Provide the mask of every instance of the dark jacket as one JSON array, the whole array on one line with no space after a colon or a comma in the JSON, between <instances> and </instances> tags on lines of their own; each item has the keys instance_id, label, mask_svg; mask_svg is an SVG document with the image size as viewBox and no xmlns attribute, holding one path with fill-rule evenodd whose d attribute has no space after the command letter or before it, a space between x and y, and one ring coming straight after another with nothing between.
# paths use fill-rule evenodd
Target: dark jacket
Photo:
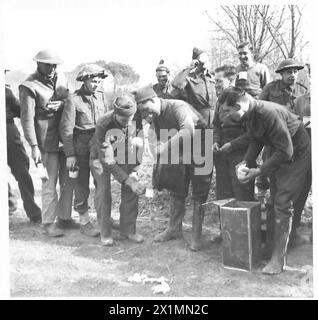
<instances>
[{"instance_id":1,"label":"dark jacket","mask_svg":"<svg viewBox=\"0 0 318 320\"><path fill-rule=\"evenodd\" d=\"M243 120L239 116L238 112L225 104L221 105L218 102L214 113L213 126L213 143L217 142L221 146L228 142L231 142L232 149L236 151L237 150L247 149L249 142L249 138L244 134L246 133L245 124Z\"/></svg>"},{"instance_id":2,"label":"dark jacket","mask_svg":"<svg viewBox=\"0 0 318 320\"><path fill-rule=\"evenodd\" d=\"M263 89L259 99L274 102L286 106L291 109L293 109L295 104L295 99L301 95L307 92L307 88L300 83L296 82L295 86L291 87L287 86L282 80L276 80L266 85Z\"/></svg>"},{"instance_id":3,"label":"dark jacket","mask_svg":"<svg viewBox=\"0 0 318 320\"><path fill-rule=\"evenodd\" d=\"M60 124L60 132L63 143L66 156L73 156L79 154L89 154L89 149L90 141L94 135L95 127L99 118L108 110L108 108L105 97L104 92L98 90L93 94L87 91L83 85L81 88L77 90L67 98L65 102Z\"/></svg>"},{"instance_id":4,"label":"dark jacket","mask_svg":"<svg viewBox=\"0 0 318 320\"><path fill-rule=\"evenodd\" d=\"M18 99L13 92L10 86L11 85L6 84L5 87L6 107L6 122L9 123L13 123L15 117L20 117L20 104Z\"/></svg>"},{"instance_id":5,"label":"dark jacket","mask_svg":"<svg viewBox=\"0 0 318 320\"><path fill-rule=\"evenodd\" d=\"M192 106L185 102L181 100L161 99L161 110L159 116L153 116L153 123L158 140L162 140L165 136L160 134L160 129L176 129L175 134L167 141L164 140L163 152L167 152L169 150L182 145L181 140L186 137L193 137L196 128L200 129L204 129L206 125L205 120L199 112L195 110Z\"/></svg>"},{"instance_id":6,"label":"dark jacket","mask_svg":"<svg viewBox=\"0 0 318 320\"><path fill-rule=\"evenodd\" d=\"M139 151L132 147L131 140L133 138L140 135L142 131L142 124L136 112L134 120L127 128L123 128L116 120L114 111L109 111L98 120L96 127L90 154L90 159L99 159L106 170L110 171L119 183L123 183L128 177L130 172L137 171L140 164L137 156Z\"/></svg>"},{"instance_id":7,"label":"dark jacket","mask_svg":"<svg viewBox=\"0 0 318 320\"><path fill-rule=\"evenodd\" d=\"M176 91L173 87L170 81L168 81L165 87L163 87L158 83L157 82L154 86L153 84L153 89L156 93L159 98L168 99L174 99L176 96Z\"/></svg>"},{"instance_id":8,"label":"dark jacket","mask_svg":"<svg viewBox=\"0 0 318 320\"><path fill-rule=\"evenodd\" d=\"M211 127L213 118L213 112L216 105L217 98L215 88L215 82L213 76L208 72L205 74L201 74L191 73L188 67L177 74L172 83L173 87L179 90L179 94L175 99L181 99L187 102L197 110L202 116L208 124L208 127Z\"/></svg>"},{"instance_id":9,"label":"dark jacket","mask_svg":"<svg viewBox=\"0 0 318 320\"><path fill-rule=\"evenodd\" d=\"M298 116L291 112L284 106L274 103L265 101L255 100L251 108L245 116L247 117L247 127L248 133L251 139L248 150L244 158L248 161L251 160L255 160L263 147L264 146L271 146L273 151L270 157L260 167L261 171L265 173L271 171L280 165L286 162L292 161L295 156L300 152L302 146L300 141L293 141L293 138L301 124L301 121Z\"/></svg>"}]
</instances>

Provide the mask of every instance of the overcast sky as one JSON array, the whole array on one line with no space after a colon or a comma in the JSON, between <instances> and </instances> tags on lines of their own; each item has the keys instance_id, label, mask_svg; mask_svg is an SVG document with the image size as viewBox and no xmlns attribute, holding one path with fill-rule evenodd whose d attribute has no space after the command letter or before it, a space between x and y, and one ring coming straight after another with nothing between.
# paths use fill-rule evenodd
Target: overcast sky
<instances>
[{"instance_id":1,"label":"overcast sky","mask_svg":"<svg viewBox=\"0 0 318 320\"><path fill-rule=\"evenodd\" d=\"M146 82L153 80L155 68L161 58L165 59L168 64L176 64L181 67L186 65L191 61L192 47L197 46L203 49L209 49L209 31L211 27L203 13L205 6L191 7L158 6L138 7L121 7L117 5L109 7L99 5L99 1L88 1L97 4L85 8L73 5L71 7L64 5L71 2L63 2L64 6L57 5L50 7L37 6L21 7L7 6L4 12L3 22L5 27L3 35L5 64L12 69L22 69L30 73L34 68L33 56L42 48L55 48L60 54L64 62L62 68L68 71L80 63L102 59L130 64L141 76L141 80ZM104 1L105 5L111 2ZM27 1L30 5L33 1Z\"/></svg>"},{"instance_id":2,"label":"overcast sky","mask_svg":"<svg viewBox=\"0 0 318 320\"><path fill-rule=\"evenodd\" d=\"M84 1L74 0L55 1L33 0L24 1L10 0L2 0L3 48L4 63L7 67L13 69L22 69L28 73L34 69L35 65L31 58L42 48L53 48L59 52L64 61L62 70L68 71L74 68L77 64L102 59L108 62L113 61L130 64L141 76L141 82L155 81L154 76L154 70L160 59L165 59L167 64L182 67L188 64L191 60L192 48L196 46L203 49L209 49L210 31L212 27L203 13L206 9L211 15L215 14L215 9L221 2L200 0L176 1L157 0L149 1L132 1L88 0Z\"/></svg>"}]
</instances>

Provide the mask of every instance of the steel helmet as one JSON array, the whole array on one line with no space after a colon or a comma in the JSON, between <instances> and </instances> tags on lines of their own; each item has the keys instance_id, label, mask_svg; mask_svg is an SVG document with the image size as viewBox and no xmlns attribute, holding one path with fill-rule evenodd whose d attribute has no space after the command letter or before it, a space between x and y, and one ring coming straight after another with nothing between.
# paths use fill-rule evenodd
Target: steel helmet
<instances>
[{"instance_id":1,"label":"steel helmet","mask_svg":"<svg viewBox=\"0 0 318 320\"><path fill-rule=\"evenodd\" d=\"M63 63L63 62L59 56L58 57L57 53L50 49L46 49L38 52L37 54L33 59L34 61L43 63L52 64L59 64Z\"/></svg>"},{"instance_id":2,"label":"steel helmet","mask_svg":"<svg viewBox=\"0 0 318 320\"><path fill-rule=\"evenodd\" d=\"M287 69L291 68L295 68L299 70L303 69L305 67L299 63L294 59L293 58L289 58L282 61L279 65L276 71L274 72L279 73Z\"/></svg>"},{"instance_id":3,"label":"steel helmet","mask_svg":"<svg viewBox=\"0 0 318 320\"><path fill-rule=\"evenodd\" d=\"M97 77L99 77L103 79L107 77L108 75L108 73L103 68L96 64L87 64L83 66L79 72L76 78L77 81L83 81L88 78Z\"/></svg>"}]
</instances>

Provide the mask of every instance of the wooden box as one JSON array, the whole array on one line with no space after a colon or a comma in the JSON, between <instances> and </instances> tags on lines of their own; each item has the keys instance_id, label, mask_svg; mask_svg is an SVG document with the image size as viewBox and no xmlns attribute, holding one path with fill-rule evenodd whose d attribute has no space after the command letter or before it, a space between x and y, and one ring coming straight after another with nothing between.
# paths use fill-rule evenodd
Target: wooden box
<instances>
[{"instance_id":1,"label":"wooden box","mask_svg":"<svg viewBox=\"0 0 318 320\"><path fill-rule=\"evenodd\" d=\"M220 207L221 219L223 260L224 267L234 269L249 271L258 267L261 260L261 217L260 202L247 202L234 200Z\"/></svg>"}]
</instances>

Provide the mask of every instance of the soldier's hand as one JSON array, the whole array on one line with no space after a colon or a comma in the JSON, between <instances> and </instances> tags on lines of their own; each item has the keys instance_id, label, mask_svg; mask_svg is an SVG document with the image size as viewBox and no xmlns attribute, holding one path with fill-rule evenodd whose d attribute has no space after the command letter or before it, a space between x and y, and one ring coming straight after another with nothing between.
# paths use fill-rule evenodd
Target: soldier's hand
<instances>
[{"instance_id":1,"label":"soldier's hand","mask_svg":"<svg viewBox=\"0 0 318 320\"><path fill-rule=\"evenodd\" d=\"M40 162L41 160L41 153L37 145L31 147L31 156L35 163L36 164Z\"/></svg>"},{"instance_id":2,"label":"soldier's hand","mask_svg":"<svg viewBox=\"0 0 318 320\"><path fill-rule=\"evenodd\" d=\"M138 195L140 195L144 193L144 191L145 187L138 182L134 177L128 177L125 182L125 184L129 186L132 191Z\"/></svg>"},{"instance_id":3,"label":"soldier's hand","mask_svg":"<svg viewBox=\"0 0 318 320\"><path fill-rule=\"evenodd\" d=\"M72 170L75 166L77 162L77 160L75 156L69 156L71 157L67 157L66 162L66 166L68 170Z\"/></svg>"},{"instance_id":4,"label":"soldier's hand","mask_svg":"<svg viewBox=\"0 0 318 320\"><path fill-rule=\"evenodd\" d=\"M213 145L213 151L214 153L218 153L220 150L219 143L217 142L216 141Z\"/></svg>"},{"instance_id":5,"label":"soldier's hand","mask_svg":"<svg viewBox=\"0 0 318 320\"><path fill-rule=\"evenodd\" d=\"M230 142L226 143L219 149L219 152L226 153L230 153L232 151L232 147Z\"/></svg>"},{"instance_id":6,"label":"soldier's hand","mask_svg":"<svg viewBox=\"0 0 318 320\"><path fill-rule=\"evenodd\" d=\"M246 175L244 177L240 178L238 178L241 183L246 183L255 178L261 174L261 172L259 168L242 168L241 170L242 172L246 172Z\"/></svg>"}]
</instances>

